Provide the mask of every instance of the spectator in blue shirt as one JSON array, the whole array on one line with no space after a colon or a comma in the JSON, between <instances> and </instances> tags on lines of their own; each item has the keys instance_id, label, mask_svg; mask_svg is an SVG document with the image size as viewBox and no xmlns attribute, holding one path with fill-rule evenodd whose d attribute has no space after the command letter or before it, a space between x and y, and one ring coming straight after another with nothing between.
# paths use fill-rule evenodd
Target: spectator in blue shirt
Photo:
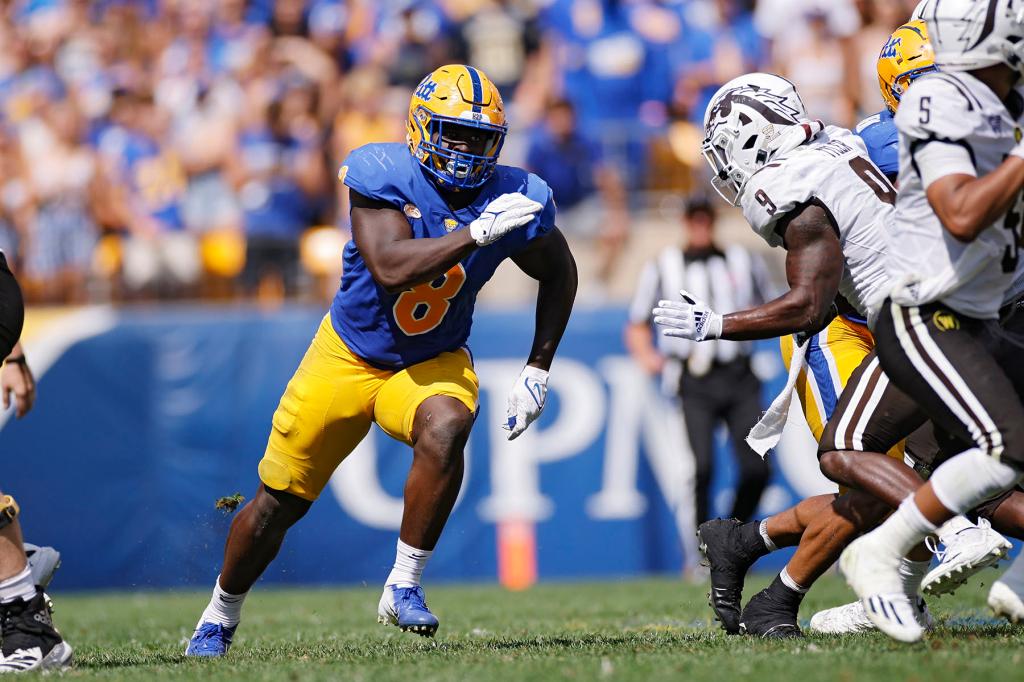
<instances>
[{"instance_id":1,"label":"spectator in blue shirt","mask_svg":"<svg viewBox=\"0 0 1024 682\"><path fill-rule=\"evenodd\" d=\"M264 286L279 287L287 295L294 294L298 287L299 269L299 239L304 230L314 224L326 201L327 182L321 137L312 116L316 105L314 88L295 85L268 105L262 126L243 130L239 137L237 150L228 166L239 195L246 238L246 264L242 276L243 288L250 294Z\"/></svg>"},{"instance_id":2,"label":"spectator in blue shirt","mask_svg":"<svg viewBox=\"0 0 1024 682\"><path fill-rule=\"evenodd\" d=\"M595 239L598 252L597 278L595 295L600 294L612 275L629 230L629 214L624 184L618 168L613 164L605 162L601 146L579 128L575 108L569 100L559 99L549 105L544 122L532 132L525 167L543 178L550 186L559 208L559 227L570 237Z\"/></svg>"}]
</instances>

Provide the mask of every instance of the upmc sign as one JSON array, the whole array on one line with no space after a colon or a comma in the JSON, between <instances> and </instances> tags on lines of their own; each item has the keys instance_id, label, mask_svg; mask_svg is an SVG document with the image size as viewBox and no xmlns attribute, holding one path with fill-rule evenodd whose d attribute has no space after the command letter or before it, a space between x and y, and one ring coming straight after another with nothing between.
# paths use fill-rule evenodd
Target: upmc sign
<instances>
[{"instance_id":1,"label":"upmc sign","mask_svg":"<svg viewBox=\"0 0 1024 682\"><path fill-rule=\"evenodd\" d=\"M207 585L217 572L229 518L212 509L215 498L236 492L251 495L273 408L323 312L305 309L276 315L191 309L171 313L125 312L57 357L42 379L39 412L4 429L5 486L23 502L27 539L59 547L66 558L59 578L63 587ZM532 311L478 314L471 343L481 384L480 412L469 443L464 488L426 575L431 580L499 579L511 587L526 587L538 578L594 577L672 571L696 560L691 508L692 467L679 413L625 355L620 341L624 312L605 309L576 313L553 368L548 405L540 420L514 442L502 428L507 392L518 376L532 338ZM409 449L374 430L337 471L320 500L291 534L265 580L290 583L381 582L390 566L402 513L402 490L410 459ZM790 429L775 459L777 480L761 502L769 512L826 487L816 469L813 446L799 429ZM730 458L722 453L716 477L718 512L729 509ZM766 393L782 384L781 366L773 361L775 377ZM778 358L774 344L764 345L765 358Z\"/></svg>"}]
</instances>

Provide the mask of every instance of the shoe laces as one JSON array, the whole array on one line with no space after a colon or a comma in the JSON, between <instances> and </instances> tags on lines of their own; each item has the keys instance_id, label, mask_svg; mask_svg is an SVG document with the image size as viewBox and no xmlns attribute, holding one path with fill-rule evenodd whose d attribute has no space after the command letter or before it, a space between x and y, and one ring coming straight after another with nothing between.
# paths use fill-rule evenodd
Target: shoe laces
<instances>
[{"instance_id":1,"label":"shoe laces","mask_svg":"<svg viewBox=\"0 0 1024 682\"><path fill-rule=\"evenodd\" d=\"M40 634L43 630L42 624L32 617L28 602L20 599L7 604L0 605L0 633L5 640L15 633Z\"/></svg>"},{"instance_id":2,"label":"shoe laces","mask_svg":"<svg viewBox=\"0 0 1024 682\"><path fill-rule=\"evenodd\" d=\"M943 543L945 549L940 550L938 547L939 541L936 536L929 535L925 540L925 546L937 557L940 562L943 561L948 552L949 543ZM988 519L979 517L974 526L962 529L953 534L950 539L955 538L962 533L975 530L988 531L991 529L991 523Z\"/></svg>"},{"instance_id":3,"label":"shoe laces","mask_svg":"<svg viewBox=\"0 0 1024 682\"><path fill-rule=\"evenodd\" d=\"M935 536L930 535L925 538L925 547L941 562L944 558L947 550L939 548L939 542Z\"/></svg>"},{"instance_id":4,"label":"shoe laces","mask_svg":"<svg viewBox=\"0 0 1024 682\"><path fill-rule=\"evenodd\" d=\"M426 608L425 596L421 587L418 586L408 588L404 588L398 597L400 601L412 606L419 608Z\"/></svg>"},{"instance_id":5,"label":"shoe laces","mask_svg":"<svg viewBox=\"0 0 1024 682\"><path fill-rule=\"evenodd\" d=\"M223 624L217 623L204 623L195 634L194 636L204 643L210 640L216 639L225 640L229 639L227 629Z\"/></svg>"}]
</instances>

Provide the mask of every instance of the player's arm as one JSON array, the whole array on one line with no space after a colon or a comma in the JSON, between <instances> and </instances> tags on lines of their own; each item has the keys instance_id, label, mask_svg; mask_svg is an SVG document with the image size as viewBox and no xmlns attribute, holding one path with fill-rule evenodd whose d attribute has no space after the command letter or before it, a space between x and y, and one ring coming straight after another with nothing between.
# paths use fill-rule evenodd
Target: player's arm
<instances>
[{"instance_id":1,"label":"player's arm","mask_svg":"<svg viewBox=\"0 0 1024 682\"><path fill-rule=\"evenodd\" d=\"M549 370L558 345L568 323L577 290L578 278L575 260L561 232L556 228L544 236L530 242L528 246L511 258L525 274L539 282L537 298L535 330L534 339L527 364L545 371Z\"/></svg>"},{"instance_id":2,"label":"player's arm","mask_svg":"<svg viewBox=\"0 0 1024 682\"><path fill-rule=\"evenodd\" d=\"M685 293L683 301L661 301L654 311L655 323L663 327L663 334L700 341L710 337L732 340L746 340L772 338L794 333L813 334L823 328L833 316L833 305L844 268L843 257L836 229L823 208L814 204L805 204L780 221L776 230L780 235L787 250L786 269L790 289L783 295L753 309L721 316L711 310L709 306Z\"/></svg>"},{"instance_id":3,"label":"player's arm","mask_svg":"<svg viewBox=\"0 0 1024 682\"><path fill-rule=\"evenodd\" d=\"M965 242L973 241L987 228L1004 216L1015 204L1024 186L1024 158L1012 154L994 171L981 177L962 173L949 174L934 180L922 176L929 203L947 231L959 240ZM928 146L947 148L944 151L968 157L967 150L938 142ZM918 164L926 177L929 172L920 160Z\"/></svg>"},{"instance_id":4,"label":"player's arm","mask_svg":"<svg viewBox=\"0 0 1024 682\"><path fill-rule=\"evenodd\" d=\"M786 274L790 289L781 296L757 308L725 315L723 321L722 338L734 340L773 338L793 333L817 333L831 320L833 305L844 269L842 252L836 230L825 211L819 205L809 204L782 221L777 229L787 249Z\"/></svg>"},{"instance_id":5,"label":"player's arm","mask_svg":"<svg viewBox=\"0 0 1024 682\"><path fill-rule=\"evenodd\" d=\"M509 431L509 440L517 438L540 414L546 401L548 374L555 352L569 320L577 288L577 273L575 261L562 234L556 228L544 236L533 240L512 258L522 271L539 282L534 339L527 364L516 381L508 398L504 428Z\"/></svg>"},{"instance_id":6,"label":"player's arm","mask_svg":"<svg viewBox=\"0 0 1024 682\"><path fill-rule=\"evenodd\" d=\"M930 205L946 230L957 239L969 243L1008 212L1024 187L1024 147L1018 145L995 171L979 177L969 134L972 129L990 127L988 123L958 89L941 77L916 80L901 103L895 121L909 153L911 165L920 178Z\"/></svg>"},{"instance_id":7,"label":"player's arm","mask_svg":"<svg viewBox=\"0 0 1024 682\"><path fill-rule=\"evenodd\" d=\"M374 279L389 293L397 293L420 284L433 281L467 256L478 246L468 230L459 230L437 238L414 239L411 227L403 213L389 204L372 199L350 189L352 237Z\"/></svg>"}]
</instances>

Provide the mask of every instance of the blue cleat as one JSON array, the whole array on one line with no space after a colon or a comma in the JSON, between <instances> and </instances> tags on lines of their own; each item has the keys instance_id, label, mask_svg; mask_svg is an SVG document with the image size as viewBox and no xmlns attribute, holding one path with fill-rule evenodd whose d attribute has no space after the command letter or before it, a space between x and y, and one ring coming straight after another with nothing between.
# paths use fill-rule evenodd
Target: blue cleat
<instances>
[{"instance_id":1,"label":"blue cleat","mask_svg":"<svg viewBox=\"0 0 1024 682\"><path fill-rule=\"evenodd\" d=\"M423 591L420 586L408 587L386 586L383 593L378 606L378 622L398 626L403 632L410 632L427 637L433 637L439 626L439 621L430 611L426 605Z\"/></svg>"},{"instance_id":2,"label":"blue cleat","mask_svg":"<svg viewBox=\"0 0 1024 682\"><path fill-rule=\"evenodd\" d=\"M185 652L185 656L210 657L220 657L225 655L229 650L237 626L233 627L227 627L221 624L209 622L205 622L200 624L194 633Z\"/></svg>"}]
</instances>

